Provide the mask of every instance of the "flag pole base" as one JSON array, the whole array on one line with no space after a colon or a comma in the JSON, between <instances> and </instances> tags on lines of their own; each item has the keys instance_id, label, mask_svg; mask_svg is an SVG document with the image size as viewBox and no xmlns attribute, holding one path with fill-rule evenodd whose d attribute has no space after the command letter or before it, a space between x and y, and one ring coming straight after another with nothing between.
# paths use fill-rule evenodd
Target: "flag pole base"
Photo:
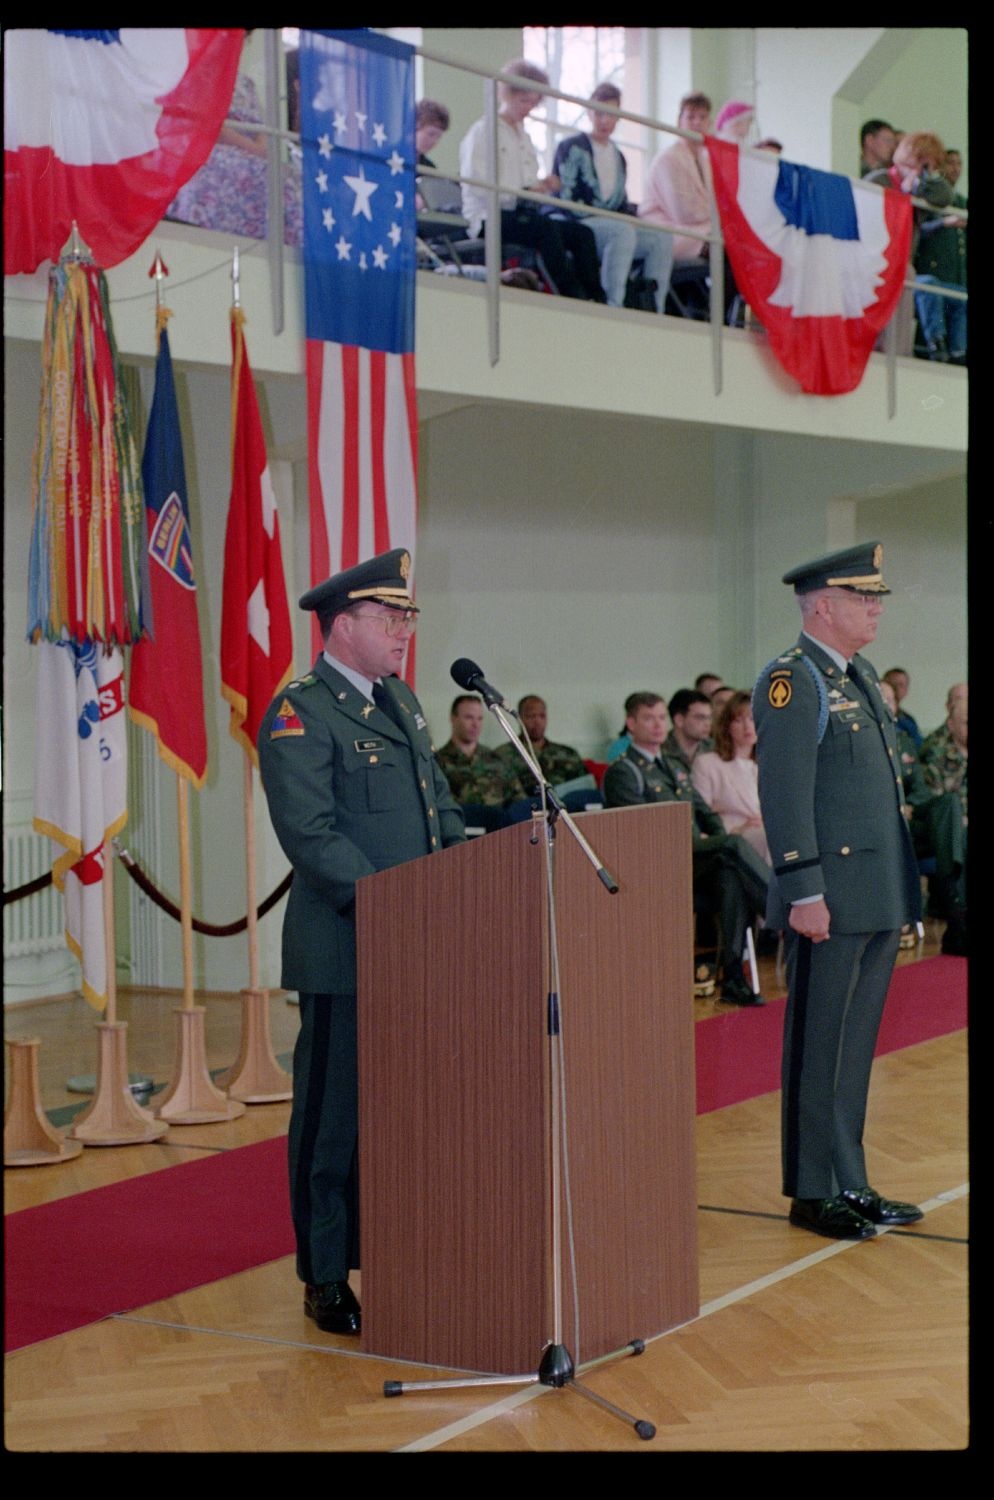
<instances>
[{"instance_id":1,"label":"flag pole base","mask_svg":"<svg viewBox=\"0 0 994 1500\"><path fill-rule=\"evenodd\" d=\"M109 1146L147 1143L162 1138L167 1129L138 1103L130 1087L127 1059L127 1022L104 1022L98 1024L98 1062L96 1090L90 1105L78 1116L68 1132L70 1137L86 1146Z\"/></svg>"},{"instance_id":2,"label":"flag pole base","mask_svg":"<svg viewBox=\"0 0 994 1500\"><path fill-rule=\"evenodd\" d=\"M270 1036L269 990L246 988L241 991L242 1011L242 1028L239 1054L235 1063L216 1078L216 1083L228 1093L229 1098L253 1105L292 1099L293 1083L291 1075L281 1068L273 1052Z\"/></svg>"},{"instance_id":3,"label":"flag pole base","mask_svg":"<svg viewBox=\"0 0 994 1500\"><path fill-rule=\"evenodd\" d=\"M70 1139L50 1124L41 1106L38 1067L39 1038L7 1038L10 1058L10 1082L4 1129L4 1165L12 1167L54 1164L72 1159L82 1154L82 1145Z\"/></svg>"},{"instance_id":4,"label":"flag pole base","mask_svg":"<svg viewBox=\"0 0 994 1500\"><path fill-rule=\"evenodd\" d=\"M207 1066L204 1021L206 1012L203 1006L184 1007L174 1010L177 1020L177 1054L175 1075L162 1102L154 1112L156 1119L172 1124L197 1124L230 1121L245 1113L245 1104L229 1098L213 1084Z\"/></svg>"}]
</instances>

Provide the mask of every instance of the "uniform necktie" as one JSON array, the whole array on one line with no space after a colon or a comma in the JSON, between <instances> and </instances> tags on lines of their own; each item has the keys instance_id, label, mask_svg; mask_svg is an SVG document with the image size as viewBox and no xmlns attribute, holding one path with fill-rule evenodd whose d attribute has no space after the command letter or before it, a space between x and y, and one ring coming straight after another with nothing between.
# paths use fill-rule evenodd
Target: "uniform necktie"
<instances>
[{"instance_id":1,"label":"uniform necktie","mask_svg":"<svg viewBox=\"0 0 994 1500\"><path fill-rule=\"evenodd\" d=\"M383 683L378 681L373 684L373 701L377 708L382 712L400 728L400 718L396 703L389 691L384 687Z\"/></svg>"}]
</instances>

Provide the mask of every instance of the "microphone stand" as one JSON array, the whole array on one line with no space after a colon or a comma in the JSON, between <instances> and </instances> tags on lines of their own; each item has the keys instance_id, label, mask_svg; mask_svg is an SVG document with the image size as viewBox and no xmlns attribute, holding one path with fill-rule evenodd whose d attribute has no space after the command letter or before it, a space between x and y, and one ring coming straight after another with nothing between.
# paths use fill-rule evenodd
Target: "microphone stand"
<instances>
[{"instance_id":1,"label":"microphone stand","mask_svg":"<svg viewBox=\"0 0 994 1500\"><path fill-rule=\"evenodd\" d=\"M562 1247L563 1241L562 1202L564 1187L567 1206L570 1199L566 1127L564 1052L560 998L560 977L555 902L555 852L556 824L562 820L609 893L618 894L619 887L548 782L530 745L525 743L511 713L504 708L502 697L487 686L483 691L484 700L538 784L541 807L533 816L532 844L539 843L539 825L544 829L548 922L549 984L547 998L547 1031L549 1051L549 1189L551 1197L551 1252L552 1338L543 1351L538 1371L522 1374L469 1376L448 1380L384 1381L383 1396L399 1396L408 1392L505 1385L540 1384L556 1388L569 1387L632 1427L639 1438L647 1441L656 1435L655 1426L610 1402L576 1378L576 1365L563 1337ZM646 1347L642 1339L635 1338L621 1348L579 1367L582 1372L624 1355L641 1355ZM570 1261L576 1306L576 1275L570 1222Z\"/></svg>"}]
</instances>

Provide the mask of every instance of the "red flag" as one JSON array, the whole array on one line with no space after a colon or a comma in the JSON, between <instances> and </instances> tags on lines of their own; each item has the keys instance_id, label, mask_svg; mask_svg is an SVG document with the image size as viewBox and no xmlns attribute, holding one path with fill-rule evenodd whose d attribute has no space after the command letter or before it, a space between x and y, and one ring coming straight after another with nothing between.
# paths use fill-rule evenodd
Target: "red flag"
<instances>
[{"instance_id":1,"label":"red flag","mask_svg":"<svg viewBox=\"0 0 994 1500\"><path fill-rule=\"evenodd\" d=\"M14 29L5 31L4 273L33 272L46 258L56 259L75 222L99 265L109 269L135 251L153 229L179 188L199 169L211 151L231 102L244 36L243 29L155 27L108 30Z\"/></svg>"},{"instance_id":2,"label":"red flag","mask_svg":"<svg viewBox=\"0 0 994 1500\"><path fill-rule=\"evenodd\" d=\"M200 789L207 775L207 745L196 590L184 465L168 337L164 324L168 311L163 309L152 407L147 430L142 469L149 535L148 551L154 639L143 639L132 650L129 702L130 716L157 736L160 758Z\"/></svg>"},{"instance_id":3,"label":"red flag","mask_svg":"<svg viewBox=\"0 0 994 1500\"><path fill-rule=\"evenodd\" d=\"M244 313L237 308L232 309L232 481L225 539L220 665L222 694L231 706L229 729L258 765L256 739L264 711L292 675L292 634L281 551L279 518L268 466L256 395L243 334Z\"/></svg>"}]
</instances>

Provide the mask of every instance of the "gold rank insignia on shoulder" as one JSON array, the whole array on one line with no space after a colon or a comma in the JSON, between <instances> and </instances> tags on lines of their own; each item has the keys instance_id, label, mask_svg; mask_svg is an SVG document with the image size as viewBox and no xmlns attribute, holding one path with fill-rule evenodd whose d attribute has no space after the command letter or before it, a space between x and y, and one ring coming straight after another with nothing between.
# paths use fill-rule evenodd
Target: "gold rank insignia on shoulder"
<instances>
[{"instance_id":1,"label":"gold rank insignia on shoulder","mask_svg":"<svg viewBox=\"0 0 994 1500\"><path fill-rule=\"evenodd\" d=\"M785 862L797 860L799 857L799 851L789 851L784 854L783 858Z\"/></svg>"},{"instance_id":2,"label":"gold rank insignia on shoulder","mask_svg":"<svg viewBox=\"0 0 994 1500\"><path fill-rule=\"evenodd\" d=\"M270 734L271 740L287 737L301 737L305 735L305 728L288 700L285 696L272 723Z\"/></svg>"},{"instance_id":3,"label":"gold rank insignia on shoulder","mask_svg":"<svg viewBox=\"0 0 994 1500\"><path fill-rule=\"evenodd\" d=\"M768 693L768 700L773 709L784 709L789 703L792 696L792 687L790 681L783 677L778 677L771 682Z\"/></svg>"}]
</instances>

